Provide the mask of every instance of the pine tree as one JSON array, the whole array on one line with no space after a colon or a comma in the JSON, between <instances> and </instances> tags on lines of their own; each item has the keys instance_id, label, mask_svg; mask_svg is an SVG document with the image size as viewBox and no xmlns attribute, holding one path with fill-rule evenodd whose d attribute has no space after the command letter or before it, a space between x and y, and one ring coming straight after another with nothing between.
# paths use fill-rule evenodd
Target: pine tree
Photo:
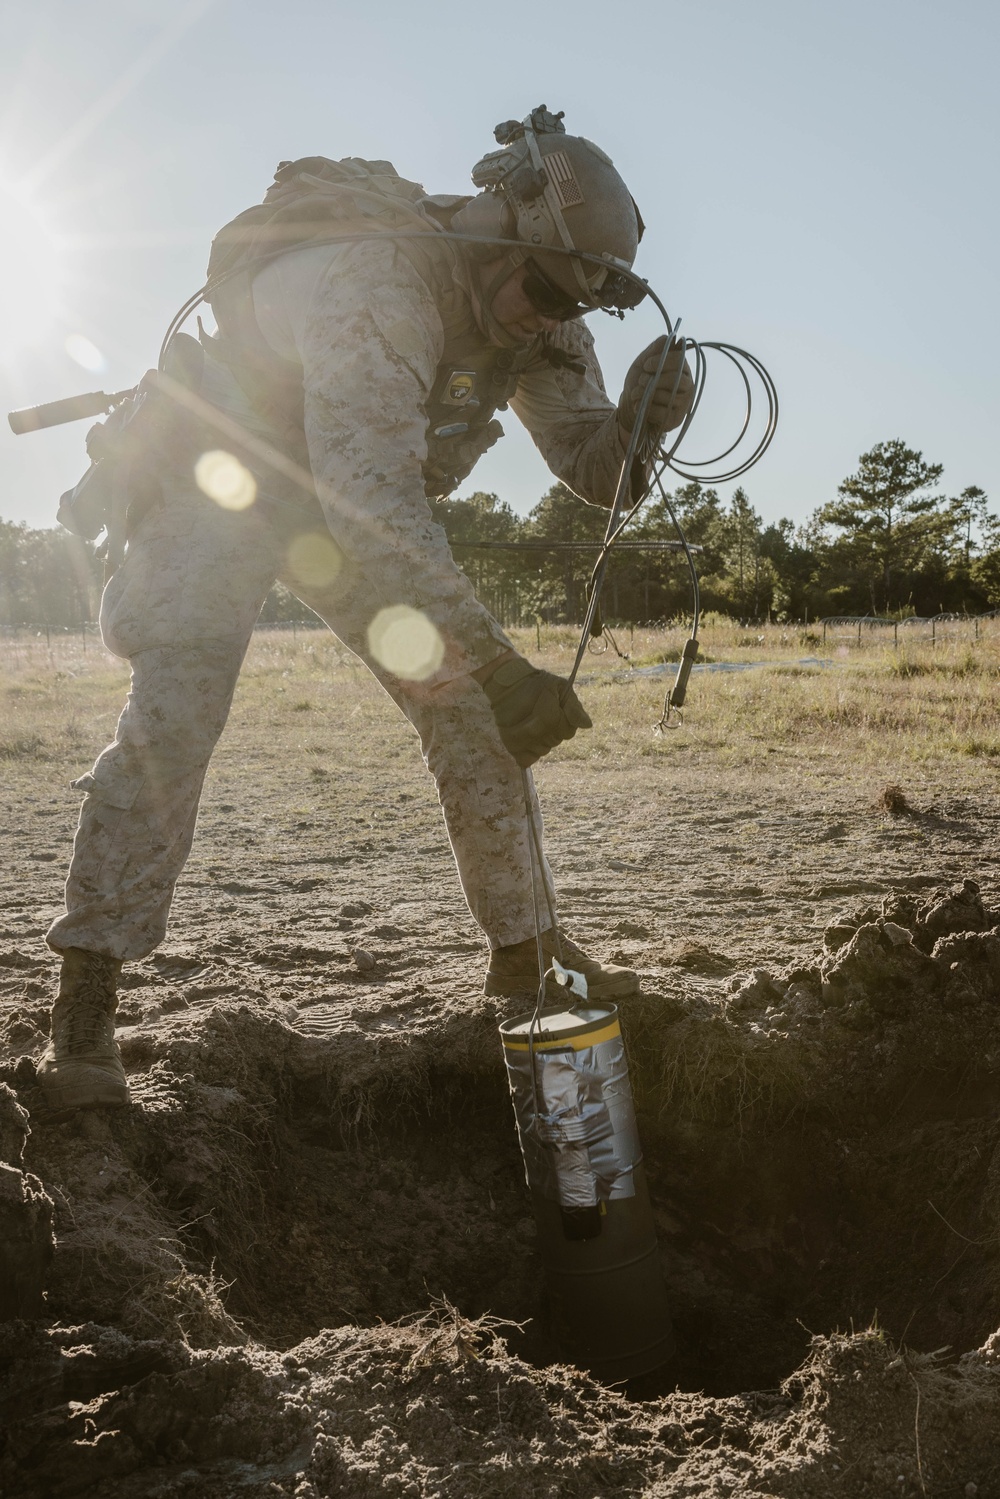
<instances>
[{"instance_id":1,"label":"pine tree","mask_svg":"<svg viewBox=\"0 0 1000 1499\"><path fill-rule=\"evenodd\" d=\"M921 452L908 448L899 438L878 444L860 457L858 470L838 486L839 499L821 507L816 516L823 524L836 526L841 533L831 548L834 563L843 574L853 572L865 588L873 614L902 605L912 593L917 574L939 555L951 528L951 517L941 510L942 500L931 492L936 486L943 471L942 465L925 462Z\"/></svg>"}]
</instances>

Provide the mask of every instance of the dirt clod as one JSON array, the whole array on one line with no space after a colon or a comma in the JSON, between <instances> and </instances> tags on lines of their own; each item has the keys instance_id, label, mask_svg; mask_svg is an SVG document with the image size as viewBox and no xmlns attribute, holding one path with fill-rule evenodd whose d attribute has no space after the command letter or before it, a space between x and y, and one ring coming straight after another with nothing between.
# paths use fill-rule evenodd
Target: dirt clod
<instances>
[{"instance_id":1,"label":"dirt clod","mask_svg":"<svg viewBox=\"0 0 1000 1499\"><path fill-rule=\"evenodd\" d=\"M896 783L889 783L882 788L873 799L872 806L873 810L884 812L894 816L910 815L913 809L903 788Z\"/></svg>"},{"instance_id":2,"label":"dirt clod","mask_svg":"<svg viewBox=\"0 0 1000 1499\"><path fill-rule=\"evenodd\" d=\"M664 943L661 950L663 964L685 969L690 972L711 975L729 974L732 970L734 963L724 955L714 951L703 943L691 939L679 938Z\"/></svg>"}]
</instances>

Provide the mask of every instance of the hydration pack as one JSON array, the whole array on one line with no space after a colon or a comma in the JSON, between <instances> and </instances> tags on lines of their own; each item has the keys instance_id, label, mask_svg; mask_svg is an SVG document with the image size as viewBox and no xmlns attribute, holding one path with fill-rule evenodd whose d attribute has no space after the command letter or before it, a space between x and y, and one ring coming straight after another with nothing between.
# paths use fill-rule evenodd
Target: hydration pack
<instances>
[{"instance_id":1,"label":"hydration pack","mask_svg":"<svg viewBox=\"0 0 1000 1499\"><path fill-rule=\"evenodd\" d=\"M376 234L407 230L430 233L443 226L431 215L434 204L420 184L401 178L390 162L350 157L338 161L316 156L281 162L262 202L240 213L220 230L213 241L208 264L208 299L214 307L227 301L224 284L214 292L211 285L221 277L231 278L244 267L257 271L262 261L284 250L304 246L312 240L371 228ZM466 200L435 200L454 208ZM447 257L454 264L454 251L447 245Z\"/></svg>"}]
</instances>

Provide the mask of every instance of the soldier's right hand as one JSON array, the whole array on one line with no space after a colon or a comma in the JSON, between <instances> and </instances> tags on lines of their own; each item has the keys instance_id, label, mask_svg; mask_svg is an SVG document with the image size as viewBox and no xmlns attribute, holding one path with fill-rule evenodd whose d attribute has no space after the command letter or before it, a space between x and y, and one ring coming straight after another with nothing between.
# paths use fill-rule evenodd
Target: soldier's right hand
<instances>
[{"instance_id":1,"label":"soldier's right hand","mask_svg":"<svg viewBox=\"0 0 1000 1499\"><path fill-rule=\"evenodd\" d=\"M529 767L559 743L573 737L578 729L592 728L592 722L569 682L553 673L534 667L522 657L514 655L497 667L482 685L492 707L502 741L517 763L524 768Z\"/></svg>"}]
</instances>

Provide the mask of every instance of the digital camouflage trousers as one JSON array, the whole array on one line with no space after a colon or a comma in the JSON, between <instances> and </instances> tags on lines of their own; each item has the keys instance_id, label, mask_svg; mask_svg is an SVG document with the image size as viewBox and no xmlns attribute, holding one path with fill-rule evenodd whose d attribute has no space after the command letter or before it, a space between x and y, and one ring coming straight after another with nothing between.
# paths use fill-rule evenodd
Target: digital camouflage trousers
<instances>
[{"instance_id":1,"label":"digital camouflage trousers","mask_svg":"<svg viewBox=\"0 0 1000 1499\"><path fill-rule=\"evenodd\" d=\"M320 514L260 502L241 512L223 510L191 487L179 486L142 519L124 561L105 589L101 613L102 634L108 648L131 664L131 686L114 738L77 786L85 792L66 890L66 910L46 934L52 948L79 947L123 960L143 959L163 940L174 887L191 848L201 791L210 758L226 721L242 662L263 601L276 578L285 582L371 670L417 731L426 765L433 773L466 901L493 948L520 942L533 933L529 843L521 773L500 739L486 695L467 674L432 688L388 674L370 655L367 635L375 590L359 569L345 564L333 578L325 562L332 545ZM533 788L534 815L541 835L541 820Z\"/></svg>"}]
</instances>

